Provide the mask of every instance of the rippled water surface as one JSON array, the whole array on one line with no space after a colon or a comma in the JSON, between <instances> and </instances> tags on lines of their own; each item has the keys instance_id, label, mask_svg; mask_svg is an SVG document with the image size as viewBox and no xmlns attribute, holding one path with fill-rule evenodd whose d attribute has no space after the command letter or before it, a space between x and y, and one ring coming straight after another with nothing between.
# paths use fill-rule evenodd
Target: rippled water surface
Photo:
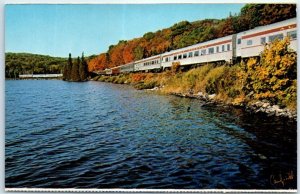
<instances>
[{"instance_id":1,"label":"rippled water surface","mask_svg":"<svg viewBox=\"0 0 300 194\"><path fill-rule=\"evenodd\" d=\"M236 108L205 104L199 100L160 95L149 91L137 91L128 86L96 82L72 83L55 80L11 80L6 83L5 187L10 188L22 187L37 188L151 188L202 189L274 189L291 188L296 189L296 123L287 120L272 118L267 118L262 115L252 115Z\"/></svg>"}]
</instances>

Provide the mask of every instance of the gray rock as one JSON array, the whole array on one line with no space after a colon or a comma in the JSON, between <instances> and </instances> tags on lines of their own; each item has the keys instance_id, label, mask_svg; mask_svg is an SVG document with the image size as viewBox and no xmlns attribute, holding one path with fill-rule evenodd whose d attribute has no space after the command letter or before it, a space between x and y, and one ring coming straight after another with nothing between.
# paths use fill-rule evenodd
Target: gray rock
<instances>
[{"instance_id":1,"label":"gray rock","mask_svg":"<svg viewBox=\"0 0 300 194\"><path fill-rule=\"evenodd\" d=\"M266 108L270 106L270 104L268 103L263 103L262 107Z\"/></svg>"},{"instance_id":2,"label":"gray rock","mask_svg":"<svg viewBox=\"0 0 300 194\"><path fill-rule=\"evenodd\" d=\"M210 99L214 99L216 95L217 94L210 94L212 95L208 95L209 100Z\"/></svg>"}]
</instances>

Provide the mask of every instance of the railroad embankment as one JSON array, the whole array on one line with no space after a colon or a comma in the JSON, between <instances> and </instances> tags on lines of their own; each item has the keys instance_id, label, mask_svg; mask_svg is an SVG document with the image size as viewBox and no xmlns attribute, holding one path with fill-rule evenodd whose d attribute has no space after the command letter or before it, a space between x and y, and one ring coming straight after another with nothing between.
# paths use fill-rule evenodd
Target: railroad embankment
<instances>
[{"instance_id":1,"label":"railroad embankment","mask_svg":"<svg viewBox=\"0 0 300 194\"><path fill-rule=\"evenodd\" d=\"M268 46L262 54L260 59L251 58L246 61L231 66L223 65L208 64L183 72L180 69L180 63L174 63L171 69L160 73L138 73L124 74L112 76L99 76L94 78L94 80L123 84L130 84L139 89L151 89L166 94L171 94L186 97L196 98L210 102L229 104L235 106L241 106L250 111L256 113L263 112L269 115L288 117L296 120L296 95L297 79L296 72L297 60L296 53L290 52L287 48L289 41L286 39L282 41L277 41L273 44Z\"/></svg>"},{"instance_id":2,"label":"railroad embankment","mask_svg":"<svg viewBox=\"0 0 300 194\"><path fill-rule=\"evenodd\" d=\"M99 76L94 78L95 81L109 82L119 84L128 84L132 85L137 89L146 89L155 91L161 93L203 100L209 103L220 103L244 107L246 110L257 113L265 113L270 116L277 116L288 117L296 120L297 115L296 108L296 90L292 93L286 94L286 96L290 95L291 97L287 100L283 102L278 100L281 96L273 97L278 99L259 98L253 91L246 93L244 84L245 78L241 77L237 79L238 72L234 70L241 68L238 66L227 67L226 65L215 67L212 65L206 65L201 67L184 72L173 73L172 71L168 71L161 73L136 73L113 76Z\"/></svg>"}]
</instances>

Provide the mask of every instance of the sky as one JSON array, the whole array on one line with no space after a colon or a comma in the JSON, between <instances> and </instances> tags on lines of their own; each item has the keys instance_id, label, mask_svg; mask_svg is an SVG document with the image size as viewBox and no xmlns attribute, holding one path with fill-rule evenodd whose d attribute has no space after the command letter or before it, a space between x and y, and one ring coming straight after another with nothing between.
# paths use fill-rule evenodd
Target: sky
<instances>
[{"instance_id":1,"label":"sky","mask_svg":"<svg viewBox=\"0 0 300 194\"><path fill-rule=\"evenodd\" d=\"M169 27L181 21L186 20L190 22L203 19L210 18L220 19L228 17L230 12L233 15L240 12L240 9L246 4L197 4L102 4L98 5L92 4L88 5L78 4L38 4L10 4L5 6L5 52L23 52L62 57L67 57L69 52L74 56L81 56L82 51L87 56L102 53L107 51L109 46L117 43L121 40L128 40L142 36L148 32L154 32L161 29Z\"/></svg>"}]
</instances>

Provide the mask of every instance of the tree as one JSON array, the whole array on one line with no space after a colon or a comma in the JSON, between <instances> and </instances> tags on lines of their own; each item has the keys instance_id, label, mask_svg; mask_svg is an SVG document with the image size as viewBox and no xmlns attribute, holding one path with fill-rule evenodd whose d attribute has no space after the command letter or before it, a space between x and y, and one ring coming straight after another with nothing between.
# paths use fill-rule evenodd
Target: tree
<instances>
[{"instance_id":1,"label":"tree","mask_svg":"<svg viewBox=\"0 0 300 194\"><path fill-rule=\"evenodd\" d=\"M103 70L107 68L108 66L109 61L109 57L108 53L102 53L96 57L92 59L88 62L88 71L90 72L99 70Z\"/></svg>"},{"instance_id":2,"label":"tree","mask_svg":"<svg viewBox=\"0 0 300 194\"><path fill-rule=\"evenodd\" d=\"M5 76L8 78L13 78L15 77L15 73L20 74L28 74L49 73L56 73L61 72L64 68L65 65L66 67L67 62L66 58L52 57L44 55L40 55L27 53L10 53L10 52L5 54L5 72L6 72Z\"/></svg>"},{"instance_id":3,"label":"tree","mask_svg":"<svg viewBox=\"0 0 300 194\"><path fill-rule=\"evenodd\" d=\"M139 60L143 58L144 56L144 48L140 46L138 46L134 49L133 53L134 51L134 60Z\"/></svg>"},{"instance_id":4,"label":"tree","mask_svg":"<svg viewBox=\"0 0 300 194\"><path fill-rule=\"evenodd\" d=\"M261 60L259 61L252 59L248 60L246 65L247 78L246 90L254 92L254 98L260 100L264 99L268 100L272 103L282 105L287 105L292 103L296 103L296 94L297 72L296 70L297 66L297 56L295 52L290 50L289 47L290 41L288 37L283 40L276 40L271 44L266 46L264 50L261 55Z\"/></svg>"},{"instance_id":5,"label":"tree","mask_svg":"<svg viewBox=\"0 0 300 194\"><path fill-rule=\"evenodd\" d=\"M82 55L79 68L80 81L86 81L88 76L87 62L86 61L84 57L84 53L82 53Z\"/></svg>"},{"instance_id":6,"label":"tree","mask_svg":"<svg viewBox=\"0 0 300 194\"><path fill-rule=\"evenodd\" d=\"M63 76L63 80L67 81L71 79L71 75L70 77L72 68L72 62L71 53L69 53L69 56L67 64L64 65Z\"/></svg>"},{"instance_id":7,"label":"tree","mask_svg":"<svg viewBox=\"0 0 300 194\"><path fill-rule=\"evenodd\" d=\"M80 81L79 69L80 61L80 59L78 55L77 61L72 65L71 76L70 81L74 81L76 82Z\"/></svg>"},{"instance_id":8,"label":"tree","mask_svg":"<svg viewBox=\"0 0 300 194\"><path fill-rule=\"evenodd\" d=\"M296 17L296 4L246 4L238 15L233 15L230 13L228 18L222 19L206 19L193 22L183 21L173 25L171 27L153 32L146 33L141 37L126 41L122 40L117 44L109 46L107 54L103 53L88 63L89 71L102 70L108 67L113 67L145 58L168 51L185 47L217 38L244 31L254 28L260 25L264 25L276 22L290 18Z\"/></svg>"}]
</instances>

